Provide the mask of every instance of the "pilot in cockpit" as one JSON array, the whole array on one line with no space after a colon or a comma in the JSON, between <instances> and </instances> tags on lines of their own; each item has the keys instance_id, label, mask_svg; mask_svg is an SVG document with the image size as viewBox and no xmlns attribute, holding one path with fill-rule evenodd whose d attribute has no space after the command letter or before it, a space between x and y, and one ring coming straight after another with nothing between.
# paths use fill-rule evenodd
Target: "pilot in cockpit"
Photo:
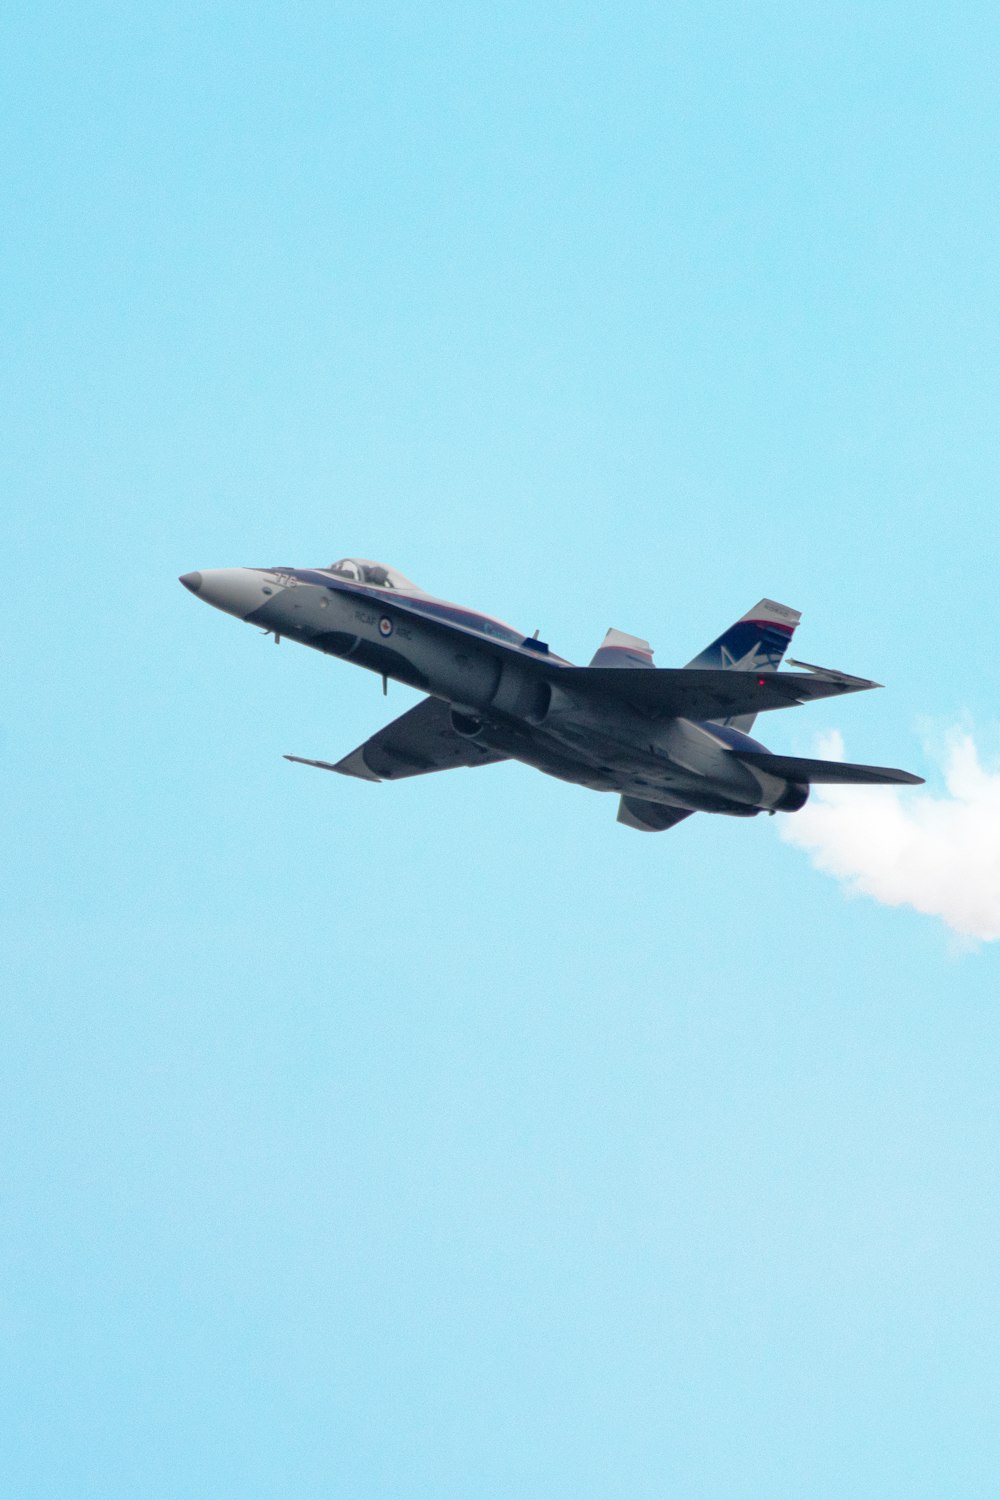
<instances>
[{"instance_id":1,"label":"pilot in cockpit","mask_svg":"<svg viewBox=\"0 0 1000 1500\"><path fill-rule=\"evenodd\" d=\"M345 558L331 565L328 571L339 577L367 586L416 593L420 592L412 583L397 571L377 563L357 559Z\"/></svg>"}]
</instances>

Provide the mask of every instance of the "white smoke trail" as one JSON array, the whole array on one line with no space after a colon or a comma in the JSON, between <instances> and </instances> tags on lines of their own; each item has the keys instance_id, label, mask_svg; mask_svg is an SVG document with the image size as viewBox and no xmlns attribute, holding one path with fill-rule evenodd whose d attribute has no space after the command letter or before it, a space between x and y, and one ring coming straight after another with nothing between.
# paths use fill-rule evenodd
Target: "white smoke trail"
<instances>
[{"instance_id":1,"label":"white smoke trail","mask_svg":"<svg viewBox=\"0 0 1000 1500\"><path fill-rule=\"evenodd\" d=\"M984 770L972 734L956 729L946 736L942 759L946 792L942 797L916 788L816 786L806 807L783 822L782 838L808 851L816 867L847 883L849 889L891 906L907 905L939 918L963 938L990 941L1000 938L1000 774ZM825 739L821 753L828 758L844 759L843 738L836 732Z\"/></svg>"}]
</instances>

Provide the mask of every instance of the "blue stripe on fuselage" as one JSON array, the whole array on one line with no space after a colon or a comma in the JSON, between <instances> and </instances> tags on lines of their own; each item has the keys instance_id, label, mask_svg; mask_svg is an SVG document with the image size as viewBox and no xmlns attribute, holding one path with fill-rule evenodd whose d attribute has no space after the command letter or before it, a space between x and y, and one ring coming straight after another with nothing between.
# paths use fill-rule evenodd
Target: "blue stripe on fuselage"
<instances>
[{"instance_id":1,"label":"blue stripe on fuselage","mask_svg":"<svg viewBox=\"0 0 1000 1500\"><path fill-rule=\"evenodd\" d=\"M419 614L456 624L504 644L522 647L526 637L522 633L482 615L442 601L354 583L336 578L316 570L296 569L292 573L300 581L387 605L396 605Z\"/></svg>"}]
</instances>

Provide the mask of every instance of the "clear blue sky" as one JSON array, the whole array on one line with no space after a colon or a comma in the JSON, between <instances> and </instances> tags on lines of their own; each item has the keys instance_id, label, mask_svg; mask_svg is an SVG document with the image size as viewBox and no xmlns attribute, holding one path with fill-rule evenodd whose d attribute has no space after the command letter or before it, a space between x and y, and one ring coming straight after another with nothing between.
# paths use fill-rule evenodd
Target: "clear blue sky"
<instances>
[{"instance_id":1,"label":"clear blue sky","mask_svg":"<svg viewBox=\"0 0 1000 1500\"><path fill-rule=\"evenodd\" d=\"M807 754L816 732L842 730L850 756L939 775L920 742L924 720L994 735L996 604L1000 20L994 5L194 5L8 5L3 24L2 471L8 528L0 1045L0 1491L19 1498L490 1500L993 1498L1000 1489L1000 999L995 948L959 956L936 920L845 895L767 820L696 819L658 838L617 827L613 802L509 765L377 788L288 766L281 752L337 759L413 698L205 609L175 582L189 568L372 556L428 589L501 615L585 662L609 625L650 638L663 665L681 664L764 593L803 610L798 655L884 680L888 691L772 718L773 748Z\"/></svg>"}]
</instances>

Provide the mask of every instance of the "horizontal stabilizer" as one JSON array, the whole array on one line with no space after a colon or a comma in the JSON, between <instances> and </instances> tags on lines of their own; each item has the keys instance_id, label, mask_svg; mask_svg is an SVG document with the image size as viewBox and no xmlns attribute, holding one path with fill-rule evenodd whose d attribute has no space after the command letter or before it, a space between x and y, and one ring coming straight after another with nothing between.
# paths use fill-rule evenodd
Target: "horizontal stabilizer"
<instances>
[{"instance_id":1,"label":"horizontal stabilizer","mask_svg":"<svg viewBox=\"0 0 1000 1500\"><path fill-rule=\"evenodd\" d=\"M914 785L923 784L925 779L898 769L743 751L738 753L738 759L750 767L787 780L807 784L855 784L859 785L902 784Z\"/></svg>"},{"instance_id":2,"label":"horizontal stabilizer","mask_svg":"<svg viewBox=\"0 0 1000 1500\"><path fill-rule=\"evenodd\" d=\"M690 810L681 809L634 797L622 796L620 800L617 822L637 830L646 832L665 831L692 815Z\"/></svg>"},{"instance_id":3,"label":"horizontal stabilizer","mask_svg":"<svg viewBox=\"0 0 1000 1500\"><path fill-rule=\"evenodd\" d=\"M592 692L621 700L644 713L659 717L711 721L793 706L810 701L873 688L880 684L863 679L832 675L769 671L724 671L708 668L650 668L644 671L622 671L607 667L564 667L548 680L570 689Z\"/></svg>"}]
</instances>

